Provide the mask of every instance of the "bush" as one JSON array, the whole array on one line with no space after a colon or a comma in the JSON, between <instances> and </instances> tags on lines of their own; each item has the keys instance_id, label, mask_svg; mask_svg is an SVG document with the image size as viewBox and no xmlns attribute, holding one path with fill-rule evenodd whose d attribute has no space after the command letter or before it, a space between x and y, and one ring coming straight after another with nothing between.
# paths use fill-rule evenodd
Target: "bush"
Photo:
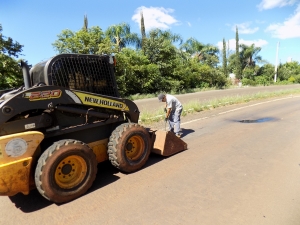
<instances>
[{"instance_id":1,"label":"bush","mask_svg":"<svg viewBox=\"0 0 300 225\"><path fill-rule=\"evenodd\" d=\"M269 83L265 77L263 76L259 76L255 77L255 82L260 85L265 85L263 86L269 85Z\"/></svg>"},{"instance_id":2,"label":"bush","mask_svg":"<svg viewBox=\"0 0 300 225\"><path fill-rule=\"evenodd\" d=\"M245 86L249 85L250 86L255 86L258 84L256 82L250 79L244 78L242 80L242 84Z\"/></svg>"},{"instance_id":3,"label":"bush","mask_svg":"<svg viewBox=\"0 0 300 225\"><path fill-rule=\"evenodd\" d=\"M295 77L295 81L296 83L300 83L300 75L296 75Z\"/></svg>"},{"instance_id":4,"label":"bush","mask_svg":"<svg viewBox=\"0 0 300 225\"><path fill-rule=\"evenodd\" d=\"M291 76L292 77L288 78L288 81L292 83L295 83L296 81L295 77Z\"/></svg>"}]
</instances>

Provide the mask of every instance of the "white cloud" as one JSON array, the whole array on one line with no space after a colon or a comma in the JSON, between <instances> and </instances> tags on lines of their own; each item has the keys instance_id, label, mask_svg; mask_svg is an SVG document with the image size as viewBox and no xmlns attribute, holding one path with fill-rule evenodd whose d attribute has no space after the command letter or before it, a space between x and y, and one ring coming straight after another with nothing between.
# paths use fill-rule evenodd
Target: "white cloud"
<instances>
[{"instance_id":1,"label":"white cloud","mask_svg":"<svg viewBox=\"0 0 300 225\"><path fill-rule=\"evenodd\" d=\"M258 31L259 29L258 27L250 28L251 22L244 22L246 23L236 24L233 26L232 25L232 30L235 31L236 31L236 27L238 27L238 33L241 34L252 34Z\"/></svg>"},{"instance_id":2,"label":"white cloud","mask_svg":"<svg viewBox=\"0 0 300 225\"><path fill-rule=\"evenodd\" d=\"M288 5L292 5L300 0L262 0L260 4L256 6L260 9L258 10L265 10L274 8L279 7L283 7Z\"/></svg>"},{"instance_id":3,"label":"white cloud","mask_svg":"<svg viewBox=\"0 0 300 225\"><path fill-rule=\"evenodd\" d=\"M251 46L253 43L255 46L256 47L262 47L268 44L269 43L265 40L260 39L256 40L248 40L240 39L239 42L239 44L244 44L248 46ZM235 51L236 49L236 41L235 39L231 39L226 41L226 47L228 50L228 41L229 43L229 50L231 51ZM217 43L218 48L221 50L223 49L223 41L221 41Z\"/></svg>"},{"instance_id":4,"label":"white cloud","mask_svg":"<svg viewBox=\"0 0 300 225\"><path fill-rule=\"evenodd\" d=\"M171 15L170 14L174 12L174 10L169 8L168 9L161 7L149 7L141 6L135 10L135 14L132 16L132 20L140 25L140 19L141 21L140 12L142 11L144 19L145 29L149 30L157 28L162 29L169 29L171 25L178 24L178 21Z\"/></svg>"},{"instance_id":5,"label":"white cloud","mask_svg":"<svg viewBox=\"0 0 300 225\"><path fill-rule=\"evenodd\" d=\"M269 25L265 31L271 33L273 37L281 39L295 38L299 38L300 36L300 4L298 4L297 8L295 11L294 15L287 19L282 23L278 23Z\"/></svg>"},{"instance_id":6,"label":"white cloud","mask_svg":"<svg viewBox=\"0 0 300 225\"><path fill-rule=\"evenodd\" d=\"M256 40L248 40L240 39L239 42L239 44L244 44L249 46L253 44L257 47L262 47L268 44L269 43L265 40L260 39Z\"/></svg>"},{"instance_id":7,"label":"white cloud","mask_svg":"<svg viewBox=\"0 0 300 225\"><path fill-rule=\"evenodd\" d=\"M188 26L191 27L192 26L190 22L187 22Z\"/></svg>"}]
</instances>

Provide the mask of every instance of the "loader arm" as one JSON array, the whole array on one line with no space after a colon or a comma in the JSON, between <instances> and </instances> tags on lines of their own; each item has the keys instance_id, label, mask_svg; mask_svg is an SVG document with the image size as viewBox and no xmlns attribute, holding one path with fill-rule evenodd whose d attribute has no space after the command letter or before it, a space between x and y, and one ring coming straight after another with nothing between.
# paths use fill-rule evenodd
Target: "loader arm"
<instances>
[{"instance_id":1,"label":"loader arm","mask_svg":"<svg viewBox=\"0 0 300 225\"><path fill-rule=\"evenodd\" d=\"M39 87L34 87L20 92L16 94L12 97L7 100L3 101L0 105L0 128L1 130L1 125L9 121L13 118L20 114L39 109L42 110L54 110L56 106L65 105L63 106L72 105L80 105L101 108L105 108L123 112L129 120L133 122L137 122L139 117L139 111L136 105L130 100L96 94L93 94L81 91L72 91L62 87L56 86L43 86Z\"/></svg>"}]
</instances>

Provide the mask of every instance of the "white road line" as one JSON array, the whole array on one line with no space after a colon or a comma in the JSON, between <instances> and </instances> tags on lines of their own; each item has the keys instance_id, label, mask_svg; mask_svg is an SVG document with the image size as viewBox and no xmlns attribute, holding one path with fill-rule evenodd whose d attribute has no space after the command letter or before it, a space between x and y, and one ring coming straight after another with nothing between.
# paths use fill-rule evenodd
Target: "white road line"
<instances>
[{"instance_id":1,"label":"white road line","mask_svg":"<svg viewBox=\"0 0 300 225\"><path fill-rule=\"evenodd\" d=\"M210 118L208 117L204 117L202 118L201 118L193 120L183 123L180 124L182 125L194 122L206 119Z\"/></svg>"},{"instance_id":2,"label":"white road line","mask_svg":"<svg viewBox=\"0 0 300 225\"><path fill-rule=\"evenodd\" d=\"M258 103L242 107L227 111L219 113L219 115L228 113L239 110L246 108L247 108L263 104L277 101L282 100L283 100L296 97L300 97L300 96L291 96L289 97L283 98L267 101Z\"/></svg>"}]
</instances>

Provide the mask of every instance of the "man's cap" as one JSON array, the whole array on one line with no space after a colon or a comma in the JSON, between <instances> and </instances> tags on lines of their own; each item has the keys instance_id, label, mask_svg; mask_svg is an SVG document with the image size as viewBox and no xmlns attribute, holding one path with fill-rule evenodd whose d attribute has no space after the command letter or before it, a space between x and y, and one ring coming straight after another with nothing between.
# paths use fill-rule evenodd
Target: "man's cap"
<instances>
[{"instance_id":1,"label":"man's cap","mask_svg":"<svg viewBox=\"0 0 300 225\"><path fill-rule=\"evenodd\" d=\"M163 98L164 98L165 94L162 93L158 95L158 99L161 103Z\"/></svg>"}]
</instances>

